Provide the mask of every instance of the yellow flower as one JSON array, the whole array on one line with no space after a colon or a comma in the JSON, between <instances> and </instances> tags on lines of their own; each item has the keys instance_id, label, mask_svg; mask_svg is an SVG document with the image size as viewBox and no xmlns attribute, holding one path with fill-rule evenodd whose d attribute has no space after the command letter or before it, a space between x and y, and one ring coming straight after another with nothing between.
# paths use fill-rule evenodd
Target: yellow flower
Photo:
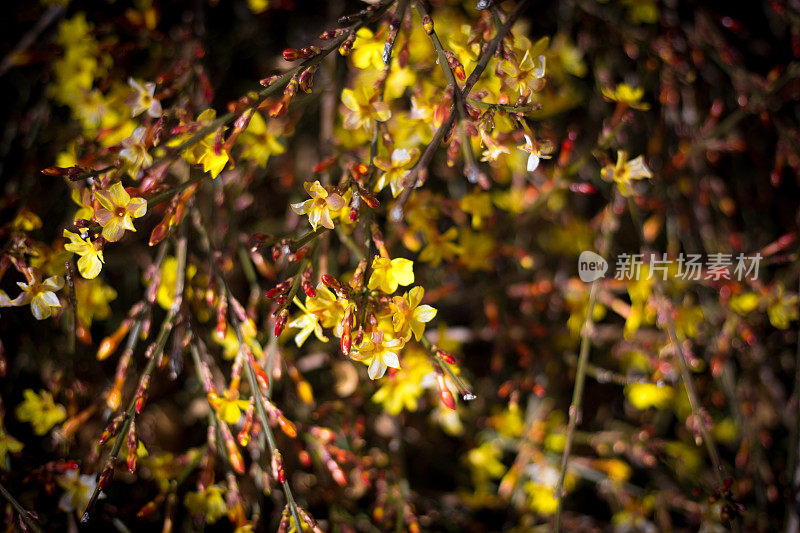
<instances>
[{"instance_id":1,"label":"yellow flower","mask_svg":"<svg viewBox=\"0 0 800 533\"><path fill-rule=\"evenodd\" d=\"M104 259L102 249L97 248L88 238L84 239L78 234L72 232L65 229L63 232L63 236L71 241L63 247L68 251L78 254L80 258L77 263L80 274L87 279L92 279L97 277L101 270Z\"/></svg>"},{"instance_id":2,"label":"yellow flower","mask_svg":"<svg viewBox=\"0 0 800 533\"><path fill-rule=\"evenodd\" d=\"M177 279L177 259L173 256L166 256L162 262L160 269L160 283L157 290L156 297L156 301L160 307L166 310L170 308L175 297L175 290ZM193 279L197 272L196 266L192 264L187 264L186 267L185 277L187 281ZM193 289L186 283L184 288L187 294Z\"/></svg>"},{"instance_id":3,"label":"yellow flower","mask_svg":"<svg viewBox=\"0 0 800 533\"><path fill-rule=\"evenodd\" d=\"M3 425L2 417L0 417L0 468L7 471L7 456L9 453L13 454L22 450L23 444L19 441L6 433L5 427Z\"/></svg>"},{"instance_id":4,"label":"yellow flower","mask_svg":"<svg viewBox=\"0 0 800 533\"><path fill-rule=\"evenodd\" d=\"M502 457L502 450L495 442L489 441L482 444L477 447L472 449L467 453L465 458L470 468L473 483L478 491L483 491L487 482L491 479L497 479L502 477L506 471L506 467L500 460Z\"/></svg>"},{"instance_id":5,"label":"yellow flower","mask_svg":"<svg viewBox=\"0 0 800 533\"><path fill-rule=\"evenodd\" d=\"M123 236L126 229L135 232L132 219L144 216L147 210L147 203L145 199L137 197L131 198L120 182L116 182L106 190L97 191L95 194L102 207L96 211L96 219L103 226L102 235L106 240L113 242L119 241Z\"/></svg>"},{"instance_id":6,"label":"yellow flower","mask_svg":"<svg viewBox=\"0 0 800 533\"><path fill-rule=\"evenodd\" d=\"M451 227L445 232L441 234L432 230L426 237L428 244L422 251L419 256L419 260L430 263L434 267L438 266L443 259L448 260L452 259L461 252L461 247L454 242L458 235L458 231L456 227Z\"/></svg>"},{"instance_id":7,"label":"yellow flower","mask_svg":"<svg viewBox=\"0 0 800 533\"><path fill-rule=\"evenodd\" d=\"M29 232L42 227L42 221L40 217L30 210L24 207L19 210L11 224L14 230Z\"/></svg>"},{"instance_id":8,"label":"yellow flower","mask_svg":"<svg viewBox=\"0 0 800 533\"><path fill-rule=\"evenodd\" d=\"M411 338L412 333L417 340L420 340L425 330L425 323L429 322L437 315L437 310L429 305L419 305L424 295L424 289L421 287L414 287L403 297L399 296L395 296L389 305L392 312L392 318L394 330L402 338L407 341Z\"/></svg>"},{"instance_id":9,"label":"yellow flower","mask_svg":"<svg viewBox=\"0 0 800 533\"><path fill-rule=\"evenodd\" d=\"M247 127L240 137L240 141L243 145L241 157L247 159L251 159L263 168L267 163L271 156L283 154L286 150L286 147L279 139L286 125L284 121L274 120L267 123L258 111L252 117Z\"/></svg>"},{"instance_id":10,"label":"yellow flower","mask_svg":"<svg viewBox=\"0 0 800 533\"><path fill-rule=\"evenodd\" d=\"M352 130L362 128L370 129L373 120L381 122L388 120L391 116L391 112L389 106L386 102L379 101L377 93L374 89L370 89L364 85L360 85L354 90L347 88L342 91L342 101L346 109L345 113L344 128Z\"/></svg>"},{"instance_id":11,"label":"yellow flower","mask_svg":"<svg viewBox=\"0 0 800 533\"><path fill-rule=\"evenodd\" d=\"M767 308L768 317L770 322L775 328L782 329L788 329L791 322L797 319L798 315L798 294L786 293L783 285L778 285L770 297L770 302Z\"/></svg>"},{"instance_id":12,"label":"yellow flower","mask_svg":"<svg viewBox=\"0 0 800 533\"><path fill-rule=\"evenodd\" d=\"M495 244L492 237L482 232L474 232L466 228L462 228L460 236L460 260L470 271L483 270L487 271L491 269L493 264L493 255Z\"/></svg>"},{"instance_id":13,"label":"yellow flower","mask_svg":"<svg viewBox=\"0 0 800 533\"><path fill-rule=\"evenodd\" d=\"M313 314L295 297L294 302L303 313L287 324L287 328L298 328L301 330L295 335L294 340L297 346L301 347L308 337L313 332L318 340L325 342L329 340L324 334L318 318L315 314Z\"/></svg>"},{"instance_id":14,"label":"yellow flower","mask_svg":"<svg viewBox=\"0 0 800 533\"><path fill-rule=\"evenodd\" d=\"M593 465L596 469L606 473L611 480L619 482L624 482L630 479L632 469L627 463L619 459L612 458L610 459L598 459L593 462Z\"/></svg>"},{"instance_id":15,"label":"yellow flower","mask_svg":"<svg viewBox=\"0 0 800 533\"><path fill-rule=\"evenodd\" d=\"M640 87L635 89L624 83L622 83L617 85L615 89L602 87L601 92L603 96L610 100L622 103L634 109L643 110L649 109L649 104L640 101L644 94L644 90Z\"/></svg>"},{"instance_id":16,"label":"yellow flower","mask_svg":"<svg viewBox=\"0 0 800 533\"><path fill-rule=\"evenodd\" d=\"M229 160L229 154L223 148L218 155L214 150L216 132L212 132L200 141L182 152L182 156L189 164L196 165L203 165L203 172L209 172L214 180L224 168ZM197 118L195 122L196 127L203 128L208 126L216 117L216 111L213 109L205 109ZM193 134L188 134L174 138L166 144L172 147L177 146L189 139Z\"/></svg>"},{"instance_id":17,"label":"yellow flower","mask_svg":"<svg viewBox=\"0 0 800 533\"><path fill-rule=\"evenodd\" d=\"M730 308L740 315L744 316L755 310L759 304L759 296L752 292L748 292L732 296L730 300Z\"/></svg>"},{"instance_id":18,"label":"yellow flower","mask_svg":"<svg viewBox=\"0 0 800 533\"><path fill-rule=\"evenodd\" d=\"M298 214L302 215L306 214L313 229L316 230L319 224L328 229L335 229L331 214L340 210L345 206L345 202L342 196L337 193L332 193L322 187L319 181L304 183L304 188L312 198L303 202L291 204L292 209Z\"/></svg>"},{"instance_id":19,"label":"yellow flower","mask_svg":"<svg viewBox=\"0 0 800 533\"><path fill-rule=\"evenodd\" d=\"M388 367L399 369L400 365L398 353L404 346L404 341L399 338L388 338L382 329L365 336L363 340L350 356L355 360L361 361L368 366L368 376L373 380L381 378L385 373Z\"/></svg>"},{"instance_id":20,"label":"yellow flower","mask_svg":"<svg viewBox=\"0 0 800 533\"><path fill-rule=\"evenodd\" d=\"M246 410L249 404L248 400L240 400L238 391L227 389L222 396L212 392L208 394L208 401L211 406L216 412L220 419L227 423L232 425L238 422L242 414L242 410Z\"/></svg>"},{"instance_id":21,"label":"yellow flower","mask_svg":"<svg viewBox=\"0 0 800 533\"><path fill-rule=\"evenodd\" d=\"M139 170L144 166L149 166L153 161L152 156L148 153L146 145L146 129L143 127L137 127L131 136L123 140L122 144L125 148L120 151L120 156L130 163L128 167L128 174L133 179L138 179Z\"/></svg>"},{"instance_id":22,"label":"yellow flower","mask_svg":"<svg viewBox=\"0 0 800 533\"><path fill-rule=\"evenodd\" d=\"M555 488L558 482L559 476L559 471L555 468L548 464L538 463L531 463L526 470L531 479L522 486L527 495L529 508L540 515L550 515L556 512L558 499L555 496ZM575 481L574 476L568 473L564 480L564 490L569 491L574 487Z\"/></svg>"},{"instance_id":23,"label":"yellow flower","mask_svg":"<svg viewBox=\"0 0 800 533\"><path fill-rule=\"evenodd\" d=\"M347 305L347 301L338 299L336 295L320 282L317 286L315 296L306 298L305 306L308 312L316 316L323 328L335 328L334 332L337 337L341 337L341 322Z\"/></svg>"},{"instance_id":24,"label":"yellow flower","mask_svg":"<svg viewBox=\"0 0 800 533\"><path fill-rule=\"evenodd\" d=\"M92 220L94 217L94 209L91 198L91 191L87 188L81 189L72 189L71 194L71 198L75 204L76 204L80 207L73 217L73 222L81 219L86 220Z\"/></svg>"},{"instance_id":25,"label":"yellow flower","mask_svg":"<svg viewBox=\"0 0 800 533\"><path fill-rule=\"evenodd\" d=\"M235 329L228 323L226 330L226 336L222 341L215 335L213 336L214 342L222 346L223 354L223 358L227 360L234 359L239 352L240 346ZM256 339L257 330L252 320L249 318L241 324L241 331L246 345L252 350L255 357L259 360L263 355L263 349Z\"/></svg>"},{"instance_id":26,"label":"yellow flower","mask_svg":"<svg viewBox=\"0 0 800 533\"><path fill-rule=\"evenodd\" d=\"M98 279L94 279L89 281L77 280L75 288L76 293L77 313L80 323L88 327L91 325L94 318L101 320L107 319L111 313L111 309L108 303L116 298L117 292L111 287Z\"/></svg>"},{"instance_id":27,"label":"yellow flower","mask_svg":"<svg viewBox=\"0 0 800 533\"><path fill-rule=\"evenodd\" d=\"M433 369L426 354L417 350L411 350L404 354L403 367L396 372L392 377L383 381L381 386L372 398L373 402L382 404L385 411L392 415L398 415L402 410L415 411L418 407L418 398L425 392L421 382L425 376L431 373Z\"/></svg>"},{"instance_id":28,"label":"yellow flower","mask_svg":"<svg viewBox=\"0 0 800 533\"><path fill-rule=\"evenodd\" d=\"M651 407L658 409L663 409L668 406L674 395L674 389L666 385L659 385L651 383L632 383L625 387L624 392L628 399L634 407L640 410L645 410Z\"/></svg>"},{"instance_id":29,"label":"yellow flower","mask_svg":"<svg viewBox=\"0 0 800 533\"><path fill-rule=\"evenodd\" d=\"M540 54L534 59L529 51L525 51L523 58L519 63L509 60L503 60L499 66L505 75L503 79L508 87L522 95L528 87L533 91L538 91L544 86L545 64L545 56Z\"/></svg>"},{"instance_id":30,"label":"yellow flower","mask_svg":"<svg viewBox=\"0 0 800 533\"><path fill-rule=\"evenodd\" d=\"M354 65L361 70L372 69L379 71L385 67L383 60L384 40L375 38L372 31L366 28L360 28L356 34L356 39L353 44L353 49L350 57Z\"/></svg>"},{"instance_id":31,"label":"yellow flower","mask_svg":"<svg viewBox=\"0 0 800 533\"><path fill-rule=\"evenodd\" d=\"M55 425L66 419L66 410L61 404L55 404L52 396L50 392L43 390L37 395L32 389L27 389L23 391L24 401L18 405L15 411L16 417L21 421L26 421L32 424L34 431L37 435L44 435Z\"/></svg>"},{"instance_id":32,"label":"yellow flower","mask_svg":"<svg viewBox=\"0 0 800 533\"><path fill-rule=\"evenodd\" d=\"M186 496L184 502L192 516L202 516L206 523L210 524L214 523L227 514L228 508L223 496L225 492L224 486L217 484L206 487L203 491L193 492L189 492Z\"/></svg>"},{"instance_id":33,"label":"yellow flower","mask_svg":"<svg viewBox=\"0 0 800 533\"><path fill-rule=\"evenodd\" d=\"M414 282L413 261L403 258L398 258L392 259L375 256L372 266L372 272L367 286L371 290L378 288L387 294L391 294L397 289L398 285L408 286Z\"/></svg>"},{"instance_id":34,"label":"yellow flower","mask_svg":"<svg viewBox=\"0 0 800 533\"><path fill-rule=\"evenodd\" d=\"M404 183L404 179L415 162L419 155L419 150L415 148L410 150L404 149L397 149L393 150L390 161L384 158L375 158L374 162L377 167L384 171L380 176L375 186L374 191L379 192L389 185L391 189L393 197L397 197L400 193L408 184Z\"/></svg>"},{"instance_id":35,"label":"yellow flower","mask_svg":"<svg viewBox=\"0 0 800 533\"><path fill-rule=\"evenodd\" d=\"M616 183L622 196L630 196L633 192L631 188L631 181L635 180L639 180L652 177L652 173L645 164L642 156L639 156L634 159L627 160L627 152L619 150L616 165L608 165L603 168L601 172L602 178L607 181L612 181Z\"/></svg>"},{"instance_id":36,"label":"yellow flower","mask_svg":"<svg viewBox=\"0 0 800 533\"><path fill-rule=\"evenodd\" d=\"M154 98L155 88L155 83L146 83L143 85L133 78L129 78L128 83L134 91L126 102L132 109L131 117L135 117L140 114L146 111L148 115L154 118L159 118L162 113L162 107L159 100Z\"/></svg>"},{"instance_id":37,"label":"yellow flower","mask_svg":"<svg viewBox=\"0 0 800 533\"><path fill-rule=\"evenodd\" d=\"M259 14L267 10L269 6L269 0L247 0L247 4L248 6L254 14Z\"/></svg>"},{"instance_id":38,"label":"yellow flower","mask_svg":"<svg viewBox=\"0 0 800 533\"><path fill-rule=\"evenodd\" d=\"M492 207L491 196L487 193L476 190L462 197L459 203L460 209L472 216L472 227L476 229L480 228L485 218L491 216L492 212Z\"/></svg>"},{"instance_id":39,"label":"yellow flower","mask_svg":"<svg viewBox=\"0 0 800 533\"><path fill-rule=\"evenodd\" d=\"M0 295L0 307L19 306L30 304L33 316L38 320L42 320L49 317L54 313L54 309L60 308L61 304L55 292L61 289L64 280L57 276L48 277L44 282L40 281L40 275L36 271L32 276L30 283L18 282L17 284L23 291L14 300L10 300L4 293Z\"/></svg>"},{"instance_id":40,"label":"yellow flower","mask_svg":"<svg viewBox=\"0 0 800 533\"><path fill-rule=\"evenodd\" d=\"M506 146L500 143L489 135L482 132L481 137L482 141L486 148L482 155L481 161L488 162L496 161L500 156L502 154L510 154L510 149Z\"/></svg>"},{"instance_id":41,"label":"yellow flower","mask_svg":"<svg viewBox=\"0 0 800 533\"><path fill-rule=\"evenodd\" d=\"M65 512L84 511L97 484L95 480L95 476L90 474L80 475L77 470L69 470L57 479L58 483L65 491L59 501L59 509ZM101 498L105 496L101 494Z\"/></svg>"}]
</instances>

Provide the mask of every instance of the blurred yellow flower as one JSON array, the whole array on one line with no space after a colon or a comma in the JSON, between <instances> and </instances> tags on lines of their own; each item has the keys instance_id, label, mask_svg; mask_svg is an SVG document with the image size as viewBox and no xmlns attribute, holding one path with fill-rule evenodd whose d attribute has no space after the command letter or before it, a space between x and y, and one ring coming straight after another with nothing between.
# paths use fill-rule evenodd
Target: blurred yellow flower
<instances>
[{"instance_id":1,"label":"blurred yellow flower","mask_svg":"<svg viewBox=\"0 0 800 533\"><path fill-rule=\"evenodd\" d=\"M17 419L24 422L30 422L33 427L34 431L37 435L44 435L55 425L66 419L66 410L62 405L54 403L53 397L50 392L41 389L38 395L31 389L26 389L23 391L24 401L18 405L15 411Z\"/></svg>"}]
</instances>

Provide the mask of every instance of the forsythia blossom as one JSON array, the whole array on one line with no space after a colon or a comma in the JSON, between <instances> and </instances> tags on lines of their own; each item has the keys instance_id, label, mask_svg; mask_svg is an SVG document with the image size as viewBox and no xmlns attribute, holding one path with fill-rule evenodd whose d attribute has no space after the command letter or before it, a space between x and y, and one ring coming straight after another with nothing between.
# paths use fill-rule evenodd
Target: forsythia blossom
<instances>
[{"instance_id":1,"label":"forsythia blossom","mask_svg":"<svg viewBox=\"0 0 800 533\"><path fill-rule=\"evenodd\" d=\"M371 290L378 288L387 294L393 293L399 285L407 286L414 282L413 261L403 258L398 258L392 259L376 256L372 265L372 272L367 286Z\"/></svg>"},{"instance_id":2,"label":"forsythia blossom","mask_svg":"<svg viewBox=\"0 0 800 533\"><path fill-rule=\"evenodd\" d=\"M601 175L604 180L616 182L622 196L630 196L633 192L631 186L632 180L639 180L652 177L652 173L645 164L642 155L627 161L627 152L620 150L617 155L617 160L616 165L608 165L602 169Z\"/></svg>"},{"instance_id":3,"label":"forsythia blossom","mask_svg":"<svg viewBox=\"0 0 800 533\"><path fill-rule=\"evenodd\" d=\"M319 181L305 182L304 187L311 197L311 199L299 203L291 204L292 209L297 213L301 215L306 214L312 227L316 231L318 224L329 229L334 229L333 221L331 216L331 212L339 211L345 206L345 202L341 195L337 193L331 193L320 185Z\"/></svg>"},{"instance_id":4,"label":"forsythia blossom","mask_svg":"<svg viewBox=\"0 0 800 533\"><path fill-rule=\"evenodd\" d=\"M124 188L120 182L116 182L106 190L98 191L95 194L102 207L95 214L97 220L103 227L102 234L105 239L111 242L119 241L123 237L125 230L136 231L133 225L132 218L139 218L145 215L147 208L147 203L145 199L136 197L132 198Z\"/></svg>"},{"instance_id":5,"label":"forsythia blossom","mask_svg":"<svg viewBox=\"0 0 800 533\"><path fill-rule=\"evenodd\" d=\"M80 258L77 263L80 274L87 279L94 279L100 272L104 261L102 249L98 249L90 240L82 237L80 235L65 229L63 233L64 237L71 241L63 247L68 251L78 254Z\"/></svg>"}]
</instances>

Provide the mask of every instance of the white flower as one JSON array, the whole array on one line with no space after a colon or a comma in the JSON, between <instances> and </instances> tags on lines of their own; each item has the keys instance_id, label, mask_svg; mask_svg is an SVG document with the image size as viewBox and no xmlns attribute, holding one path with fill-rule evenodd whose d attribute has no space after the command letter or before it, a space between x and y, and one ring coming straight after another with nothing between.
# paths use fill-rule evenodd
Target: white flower
<instances>
[{"instance_id":1,"label":"white flower","mask_svg":"<svg viewBox=\"0 0 800 533\"><path fill-rule=\"evenodd\" d=\"M526 144L519 146L519 149L530 153L527 162L527 172L534 172L538 167L541 159L549 159L553 150L552 144L547 140L535 142L525 133Z\"/></svg>"},{"instance_id":2,"label":"white flower","mask_svg":"<svg viewBox=\"0 0 800 533\"><path fill-rule=\"evenodd\" d=\"M162 107L159 100L154 98L155 88L155 83L145 83L144 86L132 78L129 78L128 83L133 88L134 92L126 102L132 109L132 118L146 111L152 118L157 118L161 116L162 112Z\"/></svg>"},{"instance_id":3,"label":"white flower","mask_svg":"<svg viewBox=\"0 0 800 533\"><path fill-rule=\"evenodd\" d=\"M147 151L145 144L146 129L143 127L137 127L134 131L131 137L125 139L122 144L126 147L120 151L120 155L132 165L129 169L129 174L133 179L137 179L139 170L143 166L149 166L153 161L152 157Z\"/></svg>"}]
</instances>

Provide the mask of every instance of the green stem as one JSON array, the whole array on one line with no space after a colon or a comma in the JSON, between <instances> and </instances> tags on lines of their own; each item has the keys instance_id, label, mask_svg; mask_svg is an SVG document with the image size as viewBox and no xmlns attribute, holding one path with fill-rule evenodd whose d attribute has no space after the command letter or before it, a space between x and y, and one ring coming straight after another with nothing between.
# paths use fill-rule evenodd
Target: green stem
<instances>
[{"instance_id":1,"label":"green stem","mask_svg":"<svg viewBox=\"0 0 800 533\"><path fill-rule=\"evenodd\" d=\"M0 493L14 508L27 527L37 533L42 533L42 529L33 520L30 513L26 510L2 484L0 484Z\"/></svg>"},{"instance_id":2,"label":"green stem","mask_svg":"<svg viewBox=\"0 0 800 533\"><path fill-rule=\"evenodd\" d=\"M158 335L154 343L154 349L140 379L140 383L151 376L162 354L172 328L172 324L181 306L185 275L187 250L187 240L185 236L179 239L176 256L177 262L177 278L175 284L175 295L171 306L163 322ZM130 426L136 415L136 404L137 396L133 395L126 411L125 416L103 470L104 471L115 463L123 442L126 438ZM101 491L99 482L95 487L81 519L82 524L88 521L90 512Z\"/></svg>"},{"instance_id":3,"label":"green stem","mask_svg":"<svg viewBox=\"0 0 800 533\"><path fill-rule=\"evenodd\" d=\"M569 409L569 418L565 444L562 456L558 480L555 490L555 495L557 499L557 508L554 520L554 532L559 533L561 526L561 519L563 508L563 500L565 496L564 485L570 455L575 435L576 428L582 417L581 407L585 383L589 362L589 356L591 345L591 332L594 326L593 313L597 300L601 278L592 281L590 290L587 314L582 329L582 334L574 387L571 403ZM607 217L602 230L604 242L601 253L602 257L607 257L610 251L613 229L616 225L616 217L614 207L617 201L616 195L609 204Z\"/></svg>"}]
</instances>

